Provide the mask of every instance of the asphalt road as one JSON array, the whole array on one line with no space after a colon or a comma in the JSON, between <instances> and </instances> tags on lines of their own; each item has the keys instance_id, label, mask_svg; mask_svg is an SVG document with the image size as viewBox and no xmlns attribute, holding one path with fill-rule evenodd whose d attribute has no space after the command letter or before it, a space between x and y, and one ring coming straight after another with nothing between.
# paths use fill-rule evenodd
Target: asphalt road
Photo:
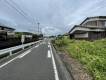
<instances>
[{"instance_id":1,"label":"asphalt road","mask_svg":"<svg viewBox=\"0 0 106 80\"><path fill-rule=\"evenodd\" d=\"M43 41L43 42L37 45L21 54L17 56L2 64L0 64L0 80L63 80L61 79L60 79L58 70L56 69L58 69L56 65L56 60L55 60L51 45L49 42L45 41Z\"/></svg>"}]
</instances>

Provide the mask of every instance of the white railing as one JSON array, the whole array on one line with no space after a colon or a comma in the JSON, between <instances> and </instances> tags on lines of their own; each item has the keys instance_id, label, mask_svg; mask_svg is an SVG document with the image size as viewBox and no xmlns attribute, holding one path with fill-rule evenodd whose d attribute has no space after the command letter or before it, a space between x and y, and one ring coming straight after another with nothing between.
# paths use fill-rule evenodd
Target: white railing
<instances>
[{"instance_id":1,"label":"white railing","mask_svg":"<svg viewBox=\"0 0 106 80\"><path fill-rule=\"evenodd\" d=\"M0 55L7 54L8 52L11 56L12 54L12 52L19 49L24 49L26 47L33 45L37 43L40 43L41 41L42 40L34 42L33 42L25 44L24 44L17 46L4 49L0 50Z\"/></svg>"}]
</instances>

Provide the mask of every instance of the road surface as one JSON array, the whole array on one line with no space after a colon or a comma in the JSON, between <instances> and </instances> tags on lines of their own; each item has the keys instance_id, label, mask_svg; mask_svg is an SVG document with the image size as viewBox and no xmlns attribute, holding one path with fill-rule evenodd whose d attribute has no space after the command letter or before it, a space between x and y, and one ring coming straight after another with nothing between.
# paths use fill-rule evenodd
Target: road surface
<instances>
[{"instance_id":1,"label":"road surface","mask_svg":"<svg viewBox=\"0 0 106 80\"><path fill-rule=\"evenodd\" d=\"M43 42L37 45L30 49L29 49L21 54L1 64L0 65L0 80L63 80L59 77L59 73L57 69L58 69L56 65L56 61L54 57L54 56L50 42L46 41L43 41Z\"/></svg>"}]
</instances>

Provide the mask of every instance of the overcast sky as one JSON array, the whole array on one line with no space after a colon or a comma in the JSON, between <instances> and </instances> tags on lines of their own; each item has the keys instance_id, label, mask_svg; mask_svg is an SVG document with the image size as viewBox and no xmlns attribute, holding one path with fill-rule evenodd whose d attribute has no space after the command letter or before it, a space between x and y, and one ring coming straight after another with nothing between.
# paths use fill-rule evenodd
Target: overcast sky
<instances>
[{"instance_id":1,"label":"overcast sky","mask_svg":"<svg viewBox=\"0 0 106 80\"><path fill-rule=\"evenodd\" d=\"M76 25L83 21L86 17L95 16L106 16L106 0L0 0L0 24L4 24L14 28L17 30L15 31L24 31L37 32L37 22L40 22L40 27L43 33L47 35L54 35L64 33L69 31L73 26L74 25Z\"/></svg>"}]
</instances>

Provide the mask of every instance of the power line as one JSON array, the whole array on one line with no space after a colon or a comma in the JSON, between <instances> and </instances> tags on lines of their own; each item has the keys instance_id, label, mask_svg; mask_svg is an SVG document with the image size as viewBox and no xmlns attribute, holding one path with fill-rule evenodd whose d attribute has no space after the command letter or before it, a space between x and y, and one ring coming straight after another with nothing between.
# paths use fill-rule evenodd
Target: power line
<instances>
[{"instance_id":1,"label":"power line","mask_svg":"<svg viewBox=\"0 0 106 80\"><path fill-rule=\"evenodd\" d=\"M35 20L32 16L31 14L30 17L29 16L29 15L22 10L17 4L18 3L16 3L12 0L11 1L14 5L15 3L15 5L27 18L28 16L31 20L32 24L35 25L37 24L35 24L36 22ZM39 29L38 28L38 30L39 30ZM38 33L39 35L39 32Z\"/></svg>"},{"instance_id":2,"label":"power line","mask_svg":"<svg viewBox=\"0 0 106 80\"><path fill-rule=\"evenodd\" d=\"M16 6L25 16L31 18L29 19L33 20L33 18L30 14L31 17L29 17L29 15L22 10L17 3L12 0L11 1L12 3L16 5Z\"/></svg>"},{"instance_id":3,"label":"power line","mask_svg":"<svg viewBox=\"0 0 106 80\"><path fill-rule=\"evenodd\" d=\"M21 15L29 21L30 21L29 18L26 17L25 14L22 13L21 10L18 9L9 2L7 1L9 0L6 0L4 1L14 9Z\"/></svg>"},{"instance_id":4,"label":"power line","mask_svg":"<svg viewBox=\"0 0 106 80\"><path fill-rule=\"evenodd\" d=\"M5 0L6 3L7 3L8 5L11 6L13 9L15 9L19 14L22 15L25 19L27 19L28 21L31 21L31 23L33 23L34 26L36 22L35 22L35 19L30 15L30 18L31 20L29 20L29 15L26 13L18 6L17 3L14 2L13 0L11 0L11 2L8 1L8 0ZM39 34L40 30L39 30L39 25L38 25L38 34ZM14 4L15 4L15 5ZM40 23L39 23L40 24Z\"/></svg>"}]
</instances>

